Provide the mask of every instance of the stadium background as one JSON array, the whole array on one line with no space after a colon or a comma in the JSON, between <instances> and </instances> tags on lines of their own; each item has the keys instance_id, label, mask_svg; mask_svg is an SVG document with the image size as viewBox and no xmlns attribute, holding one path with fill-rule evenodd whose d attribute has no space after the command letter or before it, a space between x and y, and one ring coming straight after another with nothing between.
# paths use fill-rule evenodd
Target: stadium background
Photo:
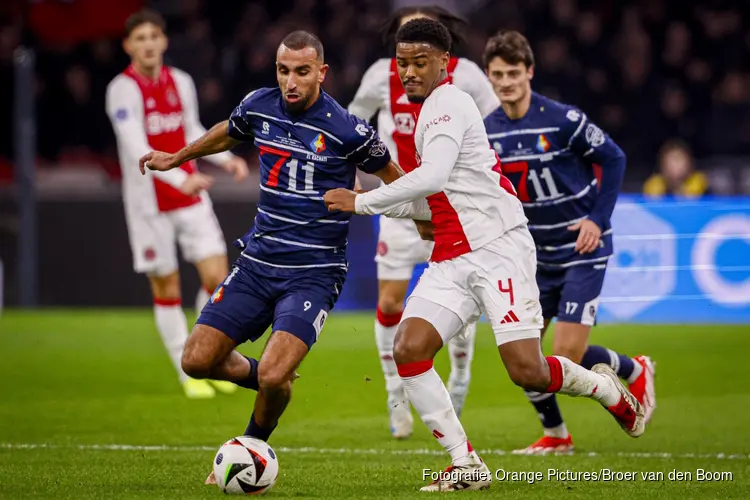
<instances>
[{"instance_id":1,"label":"stadium background","mask_svg":"<svg viewBox=\"0 0 750 500\"><path fill-rule=\"evenodd\" d=\"M167 15L170 40L167 62L189 71L198 85L202 121L208 126L225 118L249 89L274 84L273 59L276 45L286 32L300 27L321 34L331 68L324 89L345 104L352 98L363 72L374 59L389 53L380 41L379 28L392 8L411 2L296 0L290 4L272 1L125 0L109 5L95 0L9 1L0 9L0 115L5 133L0 134L0 257L4 264L4 303L56 306L149 305L147 282L132 273L118 182L120 176L114 137L103 106L106 85L128 62L119 45L124 17L146 3ZM750 319L750 269L747 265L749 204L740 196L750 194L750 14L735 2L536 0L509 2L474 1L442 2L471 20L467 43L457 51L479 62L486 36L501 28L521 29L530 38L537 60L534 89L581 107L623 147L629 158L624 191L639 194L646 180L658 169L659 149L670 140L681 139L691 146L696 167L708 178L709 193L720 199L704 207L703 201L667 199L630 209L615 224L617 254L610 267L601 319L660 321L693 320L741 321ZM34 181L38 215L36 228L19 214L18 170L14 178L14 105L18 90L14 85L14 51L19 44L34 49L36 58L32 88L36 122L36 169ZM374 253L377 221L358 219L352 227L350 254L352 271L338 309L371 309L375 303ZM211 192L228 241L243 233L252 221L257 190L256 176L241 186L206 166L219 180ZM196 274L186 267L183 279L186 297L197 287ZM33 260L19 243L23 233L35 235ZM254 165L258 165L253 149L239 150ZM726 241L708 227L736 233ZM654 284L647 294L637 284L645 281ZM621 198L617 213L621 214L627 197ZM721 221L731 215L732 229Z\"/></svg>"},{"instance_id":2,"label":"stadium background","mask_svg":"<svg viewBox=\"0 0 750 500\"><path fill-rule=\"evenodd\" d=\"M267 0L6 0L0 1L0 288L4 303L0 326L0 499L41 498L214 498L219 492L201 485L218 445L244 428L252 396L243 391L208 401L190 401L183 396L154 326L147 281L133 273L120 193L114 138L103 109L106 83L128 63L118 44L125 16L145 4L167 15L171 41L167 61L188 71L197 82L204 126L223 119L250 88L274 84L273 55L277 42L291 29L306 28L322 35L331 69L324 88L346 105L368 65L385 52L377 28L390 11L409 0ZM508 453L539 438L539 424L525 398L503 372L488 324L479 325L472 383L462 422L490 467L516 471L578 470L692 471L700 468L734 474L730 480L671 482L501 482L483 496L503 498L750 498L750 435L748 428L747 350L750 331L750 28L750 8L740 1L436 0L470 19L469 42L460 52L478 61L486 36L500 28L518 28L530 37L538 59L534 89L580 106L618 141L629 156L625 186L614 216L616 255L610 262L601 312L591 340L628 354L646 353L657 360L658 408L645 436L633 441L617 430L610 417L587 401L559 399L578 451L574 457L516 457ZM391 440L384 408L385 396L372 330L376 289L374 255L377 219L355 218L350 239L351 275L320 341L301 368L293 401L270 442L280 454L281 478L273 496L330 498L418 498L422 468L444 468L446 459L432 437L418 422L413 437L404 443ZM677 137L691 146L697 169L709 179L710 191L690 198L642 197L645 182L659 169L659 148ZM255 214L257 173L240 186L206 165L218 180L211 192L227 240L245 233ZM189 306L198 286L194 269L182 267L185 304ZM29 76L19 69L19 47L32 48L36 61ZM35 135L34 160L16 157L16 147ZM441 375L448 375L447 357L441 353L435 363ZM261 343L241 347L244 354L259 355ZM239 151L255 166L254 150Z\"/></svg>"}]
</instances>

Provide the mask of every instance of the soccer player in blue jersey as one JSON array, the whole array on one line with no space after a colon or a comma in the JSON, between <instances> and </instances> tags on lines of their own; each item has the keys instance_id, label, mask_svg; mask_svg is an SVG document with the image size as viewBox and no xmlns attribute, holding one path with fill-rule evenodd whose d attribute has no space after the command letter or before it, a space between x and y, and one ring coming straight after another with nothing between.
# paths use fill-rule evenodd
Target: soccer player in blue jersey
<instances>
[{"instance_id":1,"label":"soccer player in blue jersey","mask_svg":"<svg viewBox=\"0 0 750 500\"><path fill-rule=\"evenodd\" d=\"M152 152L140 159L141 170L170 170L189 160L227 150L244 141L252 141L260 149L261 191L254 227L239 241L244 251L203 310L183 351L182 366L188 376L232 381L238 386L259 391L245 435L267 441L290 399L295 371L316 341L343 286L347 271L346 244L351 213L330 213L322 199L325 192L337 188L354 188L356 167L389 183L402 175L376 133L366 122L351 115L320 88L327 72L321 41L310 33L299 31L287 35L278 48L276 63L278 88L262 88L248 94L227 120L216 125L201 138L174 154ZM273 332L259 361L245 357L234 349L241 343L259 339L270 325Z\"/></svg>"},{"instance_id":2,"label":"soccer player in blue jersey","mask_svg":"<svg viewBox=\"0 0 750 500\"><path fill-rule=\"evenodd\" d=\"M625 153L580 110L532 92L530 83L534 72L533 53L526 38L516 31L499 32L487 42L483 65L503 105L485 119L485 126L491 143L502 162L502 170L514 184L524 208L537 249L537 279L546 330L552 318L557 318L554 330L554 354L563 356L588 368L598 363L610 364L619 376L629 382L629 390L643 404L646 422L656 406L653 383L654 365L646 355L631 358L600 346L588 345L589 334L595 319L607 263L613 252L610 219L620 188L626 164ZM517 453L538 454L553 452L573 452L573 441L565 426L554 394L526 392L540 417L544 428L544 437Z\"/></svg>"}]
</instances>

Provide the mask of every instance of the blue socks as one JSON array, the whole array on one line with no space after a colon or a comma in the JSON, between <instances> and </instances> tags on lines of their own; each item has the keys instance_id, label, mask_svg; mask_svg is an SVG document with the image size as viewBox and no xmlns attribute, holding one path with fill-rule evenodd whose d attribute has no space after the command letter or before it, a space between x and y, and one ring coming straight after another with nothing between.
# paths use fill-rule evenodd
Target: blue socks
<instances>
[{"instance_id":1,"label":"blue socks","mask_svg":"<svg viewBox=\"0 0 750 500\"><path fill-rule=\"evenodd\" d=\"M610 365L619 377L623 379L628 379L632 374L635 367L632 359L628 356L623 355L601 346L590 345L585 352L580 364L586 369L590 369L595 365L599 363L604 363Z\"/></svg>"}]
</instances>

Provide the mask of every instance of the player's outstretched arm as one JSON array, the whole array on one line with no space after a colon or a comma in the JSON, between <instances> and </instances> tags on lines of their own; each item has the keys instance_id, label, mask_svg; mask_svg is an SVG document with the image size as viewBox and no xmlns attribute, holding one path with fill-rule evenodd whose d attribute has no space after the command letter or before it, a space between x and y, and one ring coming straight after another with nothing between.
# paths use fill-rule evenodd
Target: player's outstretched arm
<instances>
[{"instance_id":1,"label":"player's outstretched arm","mask_svg":"<svg viewBox=\"0 0 750 500\"><path fill-rule=\"evenodd\" d=\"M355 212L359 214L383 214L389 212L393 214L393 210L410 202L419 202L418 208L422 209L426 204L424 198L443 190L449 179L459 155L459 146L453 138L440 134L432 137L430 141L425 145L421 166L391 183L369 192L357 196L355 203Z\"/></svg>"},{"instance_id":2,"label":"player's outstretched arm","mask_svg":"<svg viewBox=\"0 0 750 500\"><path fill-rule=\"evenodd\" d=\"M160 171L165 171L173 169L188 161L229 150L241 142L228 135L229 127L228 119L215 125L198 139L184 148L177 152L172 154L156 151L147 154L140 158L139 165L142 174L145 174L146 169Z\"/></svg>"}]
</instances>

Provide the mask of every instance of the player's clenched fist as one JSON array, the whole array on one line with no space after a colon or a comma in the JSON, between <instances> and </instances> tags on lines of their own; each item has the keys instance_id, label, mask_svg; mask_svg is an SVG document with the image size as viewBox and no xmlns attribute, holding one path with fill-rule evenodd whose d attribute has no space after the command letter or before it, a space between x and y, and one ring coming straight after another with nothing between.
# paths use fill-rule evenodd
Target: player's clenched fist
<instances>
[{"instance_id":1,"label":"player's clenched fist","mask_svg":"<svg viewBox=\"0 0 750 500\"><path fill-rule=\"evenodd\" d=\"M174 155L168 153L157 151L152 151L139 159L139 166L141 173L145 175L146 169L160 171L168 171L178 166L177 162L174 161Z\"/></svg>"},{"instance_id":2,"label":"player's clenched fist","mask_svg":"<svg viewBox=\"0 0 750 500\"><path fill-rule=\"evenodd\" d=\"M338 188L326 192L324 196L324 200L329 211L355 212L355 200L357 193L348 189Z\"/></svg>"}]
</instances>

